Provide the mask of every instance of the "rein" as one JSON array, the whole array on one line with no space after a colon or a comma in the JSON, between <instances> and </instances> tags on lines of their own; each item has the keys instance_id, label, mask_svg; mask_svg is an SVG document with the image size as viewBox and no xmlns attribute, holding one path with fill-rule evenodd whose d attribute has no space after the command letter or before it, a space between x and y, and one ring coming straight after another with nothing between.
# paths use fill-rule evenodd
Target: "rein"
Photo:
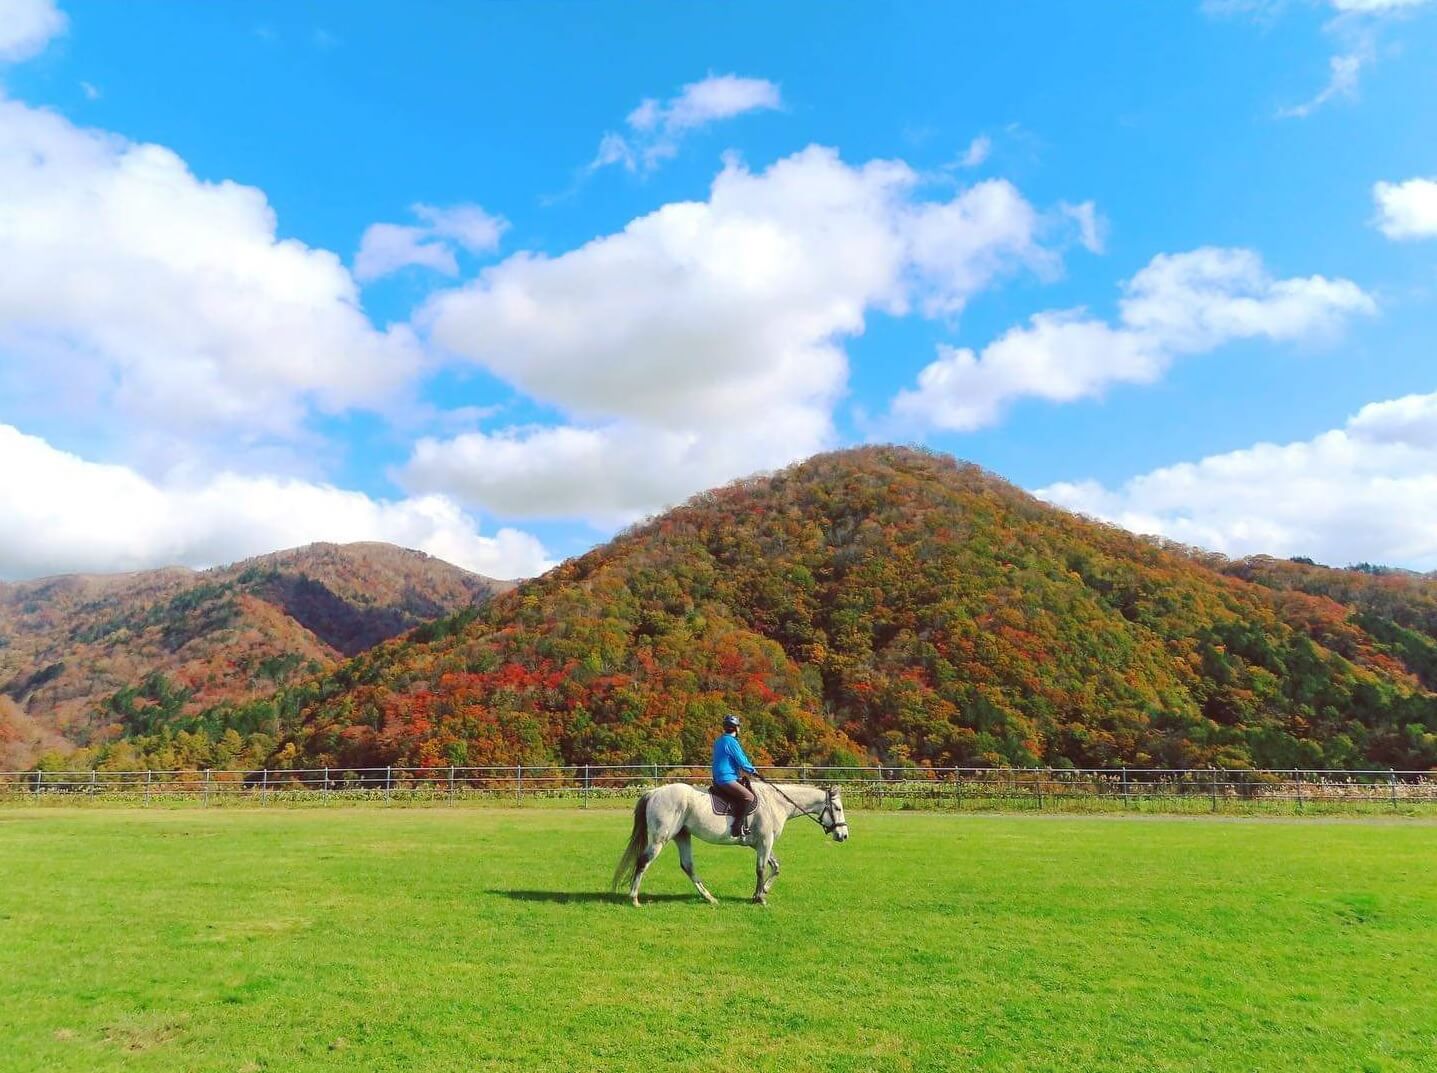
<instances>
[{"instance_id":1,"label":"rein","mask_svg":"<svg viewBox=\"0 0 1437 1073\"><path fill-rule=\"evenodd\" d=\"M831 835L840 826L846 826L846 823L837 822L836 816L833 812L833 795L832 790L825 790L825 803L822 809L817 813L806 810L785 793L780 786L759 773L755 772L758 778L771 788L801 815L811 818L819 825L826 835ZM833 816L834 820L831 824L827 823L821 818L825 812Z\"/></svg>"}]
</instances>

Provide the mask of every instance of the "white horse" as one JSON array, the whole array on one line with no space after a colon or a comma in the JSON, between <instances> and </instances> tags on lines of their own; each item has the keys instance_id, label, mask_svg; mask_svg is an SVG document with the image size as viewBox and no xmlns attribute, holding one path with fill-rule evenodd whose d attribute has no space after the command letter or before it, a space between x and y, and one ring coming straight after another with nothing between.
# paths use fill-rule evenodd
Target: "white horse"
<instances>
[{"instance_id":1,"label":"white horse","mask_svg":"<svg viewBox=\"0 0 1437 1073\"><path fill-rule=\"evenodd\" d=\"M849 834L838 787L763 783L753 786L757 799L755 810L748 817L749 832L742 840L732 837L729 817L714 814L710 792L687 784L672 783L645 793L635 805L632 835L614 873L613 889L628 881L629 897L635 907L639 906L639 890L644 874L667 842L677 842L681 866L701 896L711 904L718 904L693 869L692 836L717 845L746 845L755 849L757 883L753 901L761 905L779 871L779 863L773 855L773 846L789 819L802 815L815 820L834 841L845 842Z\"/></svg>"}]
</instances>

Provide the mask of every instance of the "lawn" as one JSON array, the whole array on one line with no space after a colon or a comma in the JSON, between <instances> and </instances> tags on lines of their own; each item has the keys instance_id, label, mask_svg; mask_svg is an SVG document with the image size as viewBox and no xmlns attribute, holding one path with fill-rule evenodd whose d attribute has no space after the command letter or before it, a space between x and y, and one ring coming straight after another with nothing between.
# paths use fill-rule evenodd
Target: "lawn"
<instances>
[{"instance_id":1,"label":"lawn","mask_svg":"<svg viewBox=\"0 0 1437 1073\"><path fill-rule=\"evenodd\" d=\"M384 807L354 808L0 810L0 1071L448 1071L614 1069L1135 1071L1432 1070L1437 1042L1437 825L1416 821L1265 820L853 813L853 840L840 847L795 824L778 847L784 868L767 908L751 906L752 855L698 845L698 869L725 904L701 905L668 848L647 877L648 905L637 911L601 893L629 829L626 811Z\"/></svg>"}]
</instances>

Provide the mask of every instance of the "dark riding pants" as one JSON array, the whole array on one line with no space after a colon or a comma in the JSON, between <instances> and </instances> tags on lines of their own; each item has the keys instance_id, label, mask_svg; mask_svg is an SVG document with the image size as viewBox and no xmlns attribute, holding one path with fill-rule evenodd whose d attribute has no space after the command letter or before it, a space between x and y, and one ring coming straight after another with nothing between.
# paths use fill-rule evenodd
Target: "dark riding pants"
<instances>
[{"instance_id":1,"label":"dark riding pants","mask_svg":"<svg viewBox=\"0 0 1437 1073\"><path fill-rule=\"evenodd\" d=\"M723 784L715 784L712 789L719 796L729 804L731 809L732 827L735 834L741 829L742 821L753 809L756 803L756 796L752 790L741 782L736 781Z\"/></svg>"}]
</instances>

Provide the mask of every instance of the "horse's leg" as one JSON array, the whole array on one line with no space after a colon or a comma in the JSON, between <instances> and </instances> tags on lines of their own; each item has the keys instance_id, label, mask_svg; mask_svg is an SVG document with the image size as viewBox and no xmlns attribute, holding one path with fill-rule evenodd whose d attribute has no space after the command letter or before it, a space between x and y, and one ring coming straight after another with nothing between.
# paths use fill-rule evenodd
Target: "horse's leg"
<instances>
[{"instance_id":1,"label":"horse's leg","mask_svg":"<svg viewBox=\"0 0 1437 1073\"><path fill-rule=\"evenodd\" d=\"M709 904L717 904L717 901L706 888L694 869L691 834L686 830L682 830L675 838L680 858L681 868L690 879L698 892Z\"/></svg>"},{"instance_id":2,"label":"horse's leg","mask_svg":"<svg viewBox=\"0 0 1437 1073\"><path fill-rule=\"evenodd\" d=\"M639 907L639 891L642 880L647 870L662 849L665 842L651 840L638 858L629 894L630 900L635 907Z\"/></svg>"},{"instance_id":3,"label":"horse's leg","mask_svg":"<svg viewBox=\"0 0 1437 1073\"><path fill-rule=\"evenodd\" d=\"M765 885L764 890L765 894L771 889L780 871L779 860L775 857L770 855L768 859L769 876Z\"/></svg>"},{"instance_id":4,"label":"horse's leg","mask_svg":"<svg viewBox=\"0 0 1437 1073\"><path fill-rule=\"evenodd\" d=\"M764 832L758 836L756 850L756 888L753 901L758 904L765 904L767 888L766 875L767 863L770 859L774 839L770 833Z\"/></svg>"}]
</instances>

